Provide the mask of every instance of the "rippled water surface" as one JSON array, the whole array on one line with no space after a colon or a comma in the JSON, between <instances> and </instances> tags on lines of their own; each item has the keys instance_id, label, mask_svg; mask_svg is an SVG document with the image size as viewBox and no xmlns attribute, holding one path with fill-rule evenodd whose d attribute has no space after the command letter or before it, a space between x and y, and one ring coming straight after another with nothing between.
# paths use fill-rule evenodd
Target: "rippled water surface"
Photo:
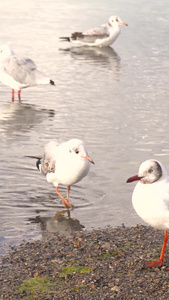
<instances>
[{"instance_id":1,"label":"rippled water surface","mask_svg":"<svg viewBox=\"0 0 169 300\"><path fill-rule=\"evenodd\" d=\"M22 103L11 103L11 89L0 83L0 192L0 236L1 254L5 252L8 245L19 243L22 239L41 238L45 230L63 232L67 233L84 228L102 228L108 225L117 226L122 224L133 225L141 221L132 207L131 198L134 184L126 184L126 179L136 173L141 162L149 158L157 158L169 168L169 140L168 136L169 118L168 82L169 64L168 51L169 47L168 30L168 9L169 1L161 2L156 0L152 2L143 1L139 2L130 0L100 1L64 1L49 1L39 0L26 2L7 0L1 4L1 43L9 43L17 54L32 58L43 72L48 73L55 82L56 86L40 86L22 90ZM87 177L72 188L69 201L77 207L68 215L63 209L61 200L57 197L53 186L48 184L41 174L36 170L35 161L24 157L28 155L41 155L45 144L52 139L63 141L76 137L84 140L87 146L89 154L95 162L91 167L90 172ZM58 42L59 36L67 36L73 31L89 29L106 22L113 13L119 16L130 26L121 28L121 35L111 49L89 48L70 49L69 43ZM61 187L62 193L66 192L65 187Z\"/></svg>"}]
</instances>

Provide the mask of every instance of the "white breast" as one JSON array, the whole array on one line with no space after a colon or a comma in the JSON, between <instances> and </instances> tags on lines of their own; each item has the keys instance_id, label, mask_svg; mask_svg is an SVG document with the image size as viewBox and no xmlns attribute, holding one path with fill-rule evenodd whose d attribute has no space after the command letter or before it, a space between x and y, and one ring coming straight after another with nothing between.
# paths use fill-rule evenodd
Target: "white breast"
<instances>
[{"instance_id":1,"label":"white breast","mask_svg":"<svg viewBox=\"0 0 169 300\"><path fill-rule=\"evenodd\" d=\"M160 229L164 230L168 230L169 228L169 193L168 195L169 187L169 183L163 180L150 184L142 184L141 182L137 183L133 193L132 200L133 206L137 213L145 222L154 227Z\"/></svg>"}]
</instances>

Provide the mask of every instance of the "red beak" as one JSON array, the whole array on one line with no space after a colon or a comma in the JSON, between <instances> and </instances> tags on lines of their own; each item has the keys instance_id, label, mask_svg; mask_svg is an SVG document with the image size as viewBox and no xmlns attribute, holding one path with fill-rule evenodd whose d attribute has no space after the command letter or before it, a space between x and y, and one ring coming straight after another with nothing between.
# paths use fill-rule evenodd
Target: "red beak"
<instances>
[{"instance_id":1,"label":"red beak","mask_svg":"<svg viewBox=\"0 0 169 300\"><path fill-rule=\"evenodd\" d=\"M127 178L129 179L125 182L128 183L135 181L141 180L143 177L140 176L140 178L138 175L134 175L136 176L133 176L129 178Z\"/></svg>"}]
</instances>

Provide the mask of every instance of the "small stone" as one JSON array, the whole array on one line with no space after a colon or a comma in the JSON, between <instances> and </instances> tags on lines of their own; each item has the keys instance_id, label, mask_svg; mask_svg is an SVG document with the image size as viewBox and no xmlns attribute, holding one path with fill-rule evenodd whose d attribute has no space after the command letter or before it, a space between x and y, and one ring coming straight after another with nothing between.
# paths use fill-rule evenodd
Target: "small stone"
<instances>
[{"instance_id":1,"label":"small stone","mask_svg":"<svg viewBox=\"0 0 169 300\"><path fill-rule=\"evenodd\" d=\"M117 286L115 286L111 288L111 291L113 291L117 293L118 291L119 293L119 287Z\"/></svg>"}]
</instances>

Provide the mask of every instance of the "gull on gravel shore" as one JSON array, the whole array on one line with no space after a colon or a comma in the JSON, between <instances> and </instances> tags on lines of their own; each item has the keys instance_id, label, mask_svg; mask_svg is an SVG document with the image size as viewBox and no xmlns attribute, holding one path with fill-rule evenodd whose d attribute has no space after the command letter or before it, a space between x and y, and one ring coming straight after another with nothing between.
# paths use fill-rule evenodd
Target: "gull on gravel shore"
<instances>
[{"instance_id":1,"label":"gull on gravel shore","mask_svg":"<svg viewBox=\"0 0 169 300\"><path fill-rule=\"evenodd\" d=\"M165 231L163 244L161 254L159 260L151 262L146 262L146 267L161 267L163 263L165 250L168 238L169 222L169 177L166 170L163 165L158 161L153 159L149 159L142 163L139 169L138 175L133 176L128 179L127 183L139 180L133 191L132 200L133 206L139 216L147 223L153 227Z\"/></svg>"},{"instance_id":2,"label":"gull on gravel shore","mask_svg":"<svg viewBox=\"0 0 169 300\"><path fill-rule=\"evenodd\" d=\"M36 165L40 172L46 176L47 182L52 183L55 187L56 192L58 196L62 199L63 203L66 208L70 208L74 207L69 203L70 186L78 182L84 177L88 174L90 167L90 163L94 163L92 159L88 155L86 147L82 140L76 139L75 138L65 142L61 143L55 142L57 141L52 141L45 145L44 151L44 155L40 158L31 156L30 157L38 159ZM67 196L66 198L62 195L58 189L59 184L67 186Z\"/></svg>"},{"instance_id":3,"label":"gull on gravel shore","mask_svg":"<svg viewBox=\"0 0 169 300\"><path fill-rule=\"evenodd\" d=\"M40 71L37 68L33 60L32 60L28 58L17 57L11 48L7 45L0 45L0 81L6 85L12 88L12 101L14 101L14 90L18 90L18 99L21 100L21 89L29 87L31 87L42 84L48 84L55 85L54 81L50 79L50 78Z\"/></svg>"},{"instance_id":4,"label":"gull on gravel shore","mask_svg":"<svg viewBox=\"0 0 169 300\"><path fill-rule=\"evenodd\" d=\"M115 16L111 16L107 24L104 24L97 28L91 29L84 32L76 32L72 33L70 37L60 37L61 40L71 42L75 45L90 46L94 46L105 47L109 46L115 42L120 33L120 29L119 25L123 25L128 26L127 23L123 22L119 17Z\"/></svg>"}]
</instances>

